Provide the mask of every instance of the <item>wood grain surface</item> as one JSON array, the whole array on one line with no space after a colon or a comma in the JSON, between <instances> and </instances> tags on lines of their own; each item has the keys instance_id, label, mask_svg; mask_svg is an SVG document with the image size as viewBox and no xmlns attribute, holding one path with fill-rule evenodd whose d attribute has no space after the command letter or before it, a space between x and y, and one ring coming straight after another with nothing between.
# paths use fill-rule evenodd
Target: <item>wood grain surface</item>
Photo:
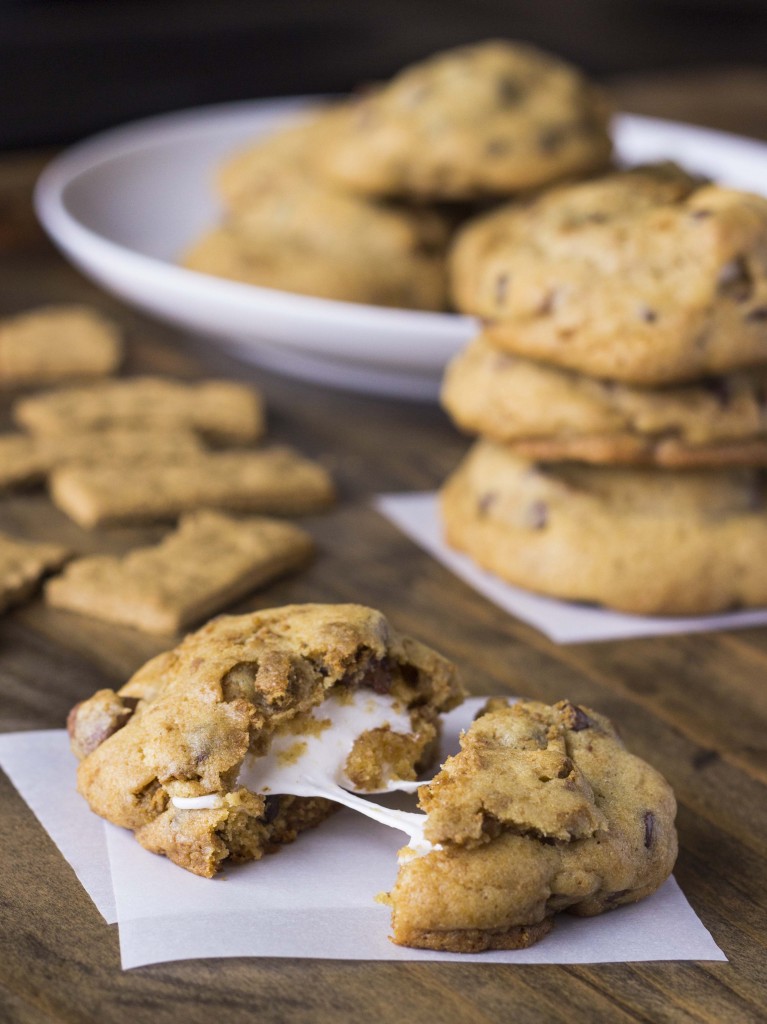
<instances>
[{"instance_id":1,"label":"wood grain surface","mask_svg":"<svg viewBox=\"0 0 767 1024\"><path fill-rule=\"evenodd\" d=\"M616 720L630 749L652 761L670 780L678 794L681 849L675 874L696 911L730 959L729 963L659 963L582 966L500 966L465 963L425 964L241 959L158 965L127 972L120 969L117 930L105 925L63 858L4 775L0 774L0 1021L14 1024L93 1021L101 1024L258 1021L263 1024L355 1021L488 1024L500 1021L721 1022L750 1024L765 1019L765 916L767 901L767 629L558 647L483 599L408 541L371 508L371 497L381 491L433 488L452 469L467 445L437 408L315 388L243 367L209 347L150 321L99 292L64 262L36 227L30 204L31 185L49 153L0 157L0 315L51 301L87 300L118 319L131 339L128 372L234 376L259 383L269 400L271 438L294 443L333 469L343 497L336 511L306 521L321 549L313 565L237 606L235 611L299 601L355 601L378 607L398 625L455 659L474 693L516 693L552 702L566 696L592 705ZM0 729L60 728L71 705L102 686L116 686L168 642L44 607L38 599L0 619ZM749 100L726 107L727 78L688 78L633 80L617 96L636 111L667 114L767 137L767 91L764 73L745 69L733 94ZM121 550L161 536L157 529L82 532L53 508L41 491L0 498L0 527L20 536L61 541L80 551Z\"/></svg>"}]
</instances>

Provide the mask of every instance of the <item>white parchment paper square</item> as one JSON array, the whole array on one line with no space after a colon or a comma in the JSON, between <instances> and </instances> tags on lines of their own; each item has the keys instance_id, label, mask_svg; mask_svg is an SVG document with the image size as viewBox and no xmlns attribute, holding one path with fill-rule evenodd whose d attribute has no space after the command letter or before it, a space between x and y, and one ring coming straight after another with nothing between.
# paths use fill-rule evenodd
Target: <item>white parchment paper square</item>
<instances>
[{"instance_id":1,"label":"white parchment paper square","mask_svg":"<svg viewBox=\"0 0 767 1024\"><path fill-rule=\"evenodd\" d=\"M751 626L767 625L767 609L746 610L717 615L690 617L653 617L624 614L588 605L548 598L511 585L479 567L468 557L448 547L444 541L436 493L409 493L382 495L375 499L376 508L405 534L478 592L511 614L536 628L557 643L573 643L745 628Z\"/></svg>"},{"instance_id":2,"label":"white parchment paper square","mask_svg":"<svg viewBox=\"0 0 767 1024\"><path fill-rule=\"evenodd\" d=\"M397 832L344 810L275 855L256 863L233 866L213 880L199 878L142 849L129 832L101 822L74 791L75 762L63 730L0 737L0 763L73 867L108 921L118 917L122 960L125 969L158 962L209 957L254 956L364 960L453 960L472 963L581 963L659 960L726 960L672 878L647 901L591 919L577 919L560 914L552 934L531 949L464 956L401 948L388 942L389 910L375 903L376 894L391 887L397 870L396 853L405 840ZM457 733L471 721L484 698L474 698L447 716L443 755L457 748ZM115 903L110 903L110 869Z\"/></svg>"}]
</instances>

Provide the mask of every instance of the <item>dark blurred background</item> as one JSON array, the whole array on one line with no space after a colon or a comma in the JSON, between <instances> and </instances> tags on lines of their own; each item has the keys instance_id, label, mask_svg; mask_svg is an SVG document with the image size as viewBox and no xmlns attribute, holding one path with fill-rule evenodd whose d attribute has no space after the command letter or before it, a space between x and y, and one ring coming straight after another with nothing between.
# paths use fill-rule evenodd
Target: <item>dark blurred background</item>
<instances>
[{"instance_id":1,"label":"dark blurred background","mask_svg":"<svg viewBox=\"0 0 767 1024\"><path fill-rule=\"evenodd\" d=\"M647 72L654 73L666 97L673 96L673 81L685 82L702 68L717 71L724 88L753 97L751 73L763 74L767 65L767 0L449 0L282 0L0 0L0 149L67 143L103 128L149 114L229 100L311 92L343 92L365 82L388 77L406 63L452 45L499 36L528 40L574 61L601 81L621 83L621 97L631 96L632 80L641 75L646 92Z\"/></svg>"}]
</instances>

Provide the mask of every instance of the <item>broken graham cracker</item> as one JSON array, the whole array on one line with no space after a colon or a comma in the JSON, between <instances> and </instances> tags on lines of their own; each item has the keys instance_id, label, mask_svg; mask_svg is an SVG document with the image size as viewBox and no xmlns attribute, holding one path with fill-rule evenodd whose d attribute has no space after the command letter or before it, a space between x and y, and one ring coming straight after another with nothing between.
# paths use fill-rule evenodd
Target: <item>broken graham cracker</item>
<instances>
[{"instance_id":1,"label":"broken graham cracker","mask_svg":"<svg viewBox=\"0 0 767 1024\"><path fill-rule=\"evenodd\" d=\"M0 532L0 613L15 604L21 603L35 593L43 577L47 574L60 568L70 556L70 552L61 545L50 543L41 543L16 539Z\"/></svg>"},{"instance_id":2,"label":"broken graham cracker","mask_svg":"<svg viewBox=\"0 0 767 1024\"><path fill-rule=\"evenodd\" d=\"M53 306L27 312L0 320L0 387L9 388L28 385L54 383L61 380L104 376L114 372L122 360L122 345L116 329L111 323L94 311L81 306Z\"/></svg>"},{"instance_id":3,"label":"broken graham cracker","mask_svg":"<svg viewBox=\"0 0 767 1024\"><path fill-rule=\"evenodd\" d=\"M118 428L101 431L90 431L73 434L33 435L19 433L0 435L0 490L41 483L55 467L71 464L89 464L111 462L122 464L145 461L151 452L151 459L169 461L187 453L203 451L203 444L197 435L191 431L176 429L165 431L147 429L135 430Z\"/></svg>"},{"instance_id":4,"label":"broken graham cracker","mask_svg":"<svg viewBox=\"0 0 767 1024\"><path fill-rule=\"evenodd\" d=\"M48 582L44 597L50 605L154 633L172 634L213 614L258 587L306 562L313 550L312 538L303 530L289 523L259 517L239 521L218 512L202 511L185 515L177 528L158 545L135 550L122 557L96 556L72 561L63 574Z\"/></svg>"},{"instance_id":5,"label":"broken graham cracker","mask_svg":"<svg viewBox=\"0 0 767 1024\"><path fill-rule=\"evenodd\" d=\"M50 493L55 504L80 525L87 528L114 523L128 523L175 519L183 513L203 508L276 515L307 514L323 510L334 501L333 483L324 468L287 447L275 447L269 449L208 452L186 455L171 463L150 460L129 465L66 466L54 471L49 478Z\"/></svg>"},{"instance_id":6,"label":"broken graham cracker","mask_svg":"<svg viewBox=\"0 0 767 1024\"><path fill-rule=\"evenodd\" d=\"M138 377L96 383L89 386L63 389L22 399L14 405L13 416L18 425L34 433L49 434L102 430L112 428L167 430L175 427L194 430L214 441L225 443L246 443L259 439L265 428L263 404L260 395L252 388L235 382L221 380L190 382L158 377Z\"/></svg>"}]
</instances>

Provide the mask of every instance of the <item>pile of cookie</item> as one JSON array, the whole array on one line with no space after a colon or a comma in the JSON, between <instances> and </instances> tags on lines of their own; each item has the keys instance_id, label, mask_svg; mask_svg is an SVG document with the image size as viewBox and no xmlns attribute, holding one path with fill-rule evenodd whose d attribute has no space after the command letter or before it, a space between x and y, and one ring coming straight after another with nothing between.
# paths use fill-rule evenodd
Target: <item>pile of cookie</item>
<instances>
[{"instance_id":1,"label":"pile of cookie","mask_svg":"<svg viewBox=\"0 0 767 1024\"><path fill-rule=\"evenodd\" d=\"M436 311L450 307L446 258L457 225L487 204L605 169L610 164L609 106L603 94L576 69L555 57L520 43L493 41L442 53L402 71L387 83L325 107L288 128L259 140L228 159L220 169L215 186L223 207L222 221L185 252L182 262L191 269L252 284L344 301Z\"/></svg>"},{"instance_id":2,"label":"pile of cookie","mask_svg":"<svg viewBox=\"0 0 767 1024\"><path fill-rule=\"evenodd\" d=\"M509 582L556 597L585 601L640 614L702 614L743 606L767 605L767 579L760 562L767 539L765 467L767 463L767 199L702 181L672 165L629 169L550 190L526 204L510 204L466 225L454 245L451 270L456 306L482 319L482 333L447 367L442 402L459 427L481 437L443 488L441 506L448 542Z\"/></svg>"},{"instance_id":3,"label":"pile of cookie","mask_svg":"<svg viewBox=\"0 0 767 1024\"><path fill-rule=\"evenodd\" d=\"M18 603L35 593L44 577L66 568L47 583L44 596L49 604L152 632L173 633L215 612L277 576L305 564L314 549L312 539L303 528L266 516L307 514L325 509L334 501L334 487L325 468L286 447L252 447L266 432L262 397L252 388L229 381L186 382L166 377L128 377L109 379L122 362L122 343L115 328L101 316L84 307L53 307L0 321L0 386L7 390L48 384L48 390L16 397L10 413L20 432L0 434L0 487L4 490L47 483L52 502L86 530L118 524L178 523L158 545L133 550L120 557L105 554L78 558L60 544L30 542L0 534L0 607ZM252 514L241 519L228 513Z\"/></svg>"}]
</instances>

